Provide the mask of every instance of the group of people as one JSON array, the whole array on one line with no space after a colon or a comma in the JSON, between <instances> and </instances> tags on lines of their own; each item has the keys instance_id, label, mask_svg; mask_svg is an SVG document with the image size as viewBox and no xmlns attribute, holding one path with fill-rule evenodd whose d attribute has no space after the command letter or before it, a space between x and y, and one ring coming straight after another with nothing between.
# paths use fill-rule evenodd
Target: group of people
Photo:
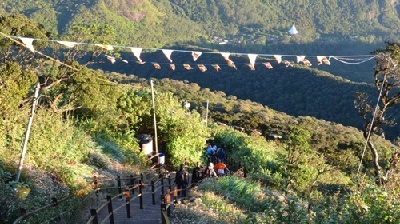
<instances>
[{"instance_id":1,"label":"group of people","mask_svg":"<svg viewBox=\"0 0 400 224\"><path fill-rule=\"evenodd\" d=\"M207 144L205 151L205 155L207 163L206 170L201 166L197 166L193 169L192 173L191 188L199 183L198 182L206 177L218 177L223 176L229 174L230 171L225 163L226 159L226 155L225 151L223 147L218 148L216 145L212 146L211 144ZM187 186L188 182L187 175L184 169L184 164L181 164L178 171L176 173L175 179L174 181L179 191L180 196L186 197L186 192L185 190Z\"/></svg>"},{"instance_id":2,"label":"group of people","mask_svg":"<svg viewBox=\"0 0 400 224\"><path fill-rule=\"evenodd\" d=\"M225 163L224 163L226 159L226 155L225 151L223 147L218 148L216 145L212 146L211 144L207 144L207 146L205 150L207 159L208 166L207 169L207 176L212 177L222 176L227 174L227 172L230 172Z\"/></svg>"}]
</instances>

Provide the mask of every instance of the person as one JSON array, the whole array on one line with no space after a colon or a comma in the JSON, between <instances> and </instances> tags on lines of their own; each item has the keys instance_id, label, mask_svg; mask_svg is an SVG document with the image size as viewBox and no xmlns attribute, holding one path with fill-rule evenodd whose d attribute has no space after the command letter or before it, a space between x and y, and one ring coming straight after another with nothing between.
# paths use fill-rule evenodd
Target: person
<instances>
[{"instance_id":1,"label":"person","mask_svg":"<svg viewBox=\"0 0 400 224\"><path fill-rule=\"evenodd\" d=\"M181 164L179 169L176 173L175 179L174 181L177 186L178 190L178 195L181 196L186 197L186 192L187 180L187 176L185 171L184 170L184 164Z\"/></svg>"},{"instance_id":2,"label":"person","mask_svg":"<svg viewBox=\"0 0 400 224\"><path fill-rule=\"evenodd\" d=\"M197 185L200 180L201 180L201 176L200 173L201 167L200 167L197 165L194 169L193 167L192 173L191 188L192 188Z\"/></svg>"},{"instance_id":3,"label":"person","mask_svg":"<svg viewBox=\"0 0 400 224\"><path fill-rule=\"evenodd\" d=\"M224 162L226 158L226 154L223 147L221 147L218 151L217 155L218 159L222 162Z\"/></svg>"},{"instance_id":4,"label":"person","mask_svg":"<svg viewBox=\"0 0 400 224\"><path fill-rule=\"evenodd\" d=\"M229 170L226 165L227 164L224 164L220 159L216 165L215 163L214 169L218 171L217 172L218 176L223 176L227 174L225 173L230 171Z\"/></svg>"},{"instance_id":5,"label":"person","mask_svg":"<svg viewBox=\"0 0 400 224\"><path fill-rule=\"evenodd\" d=\"M214 168L214 164L211 162L210 161L207 171L207 176L212 177L218 176L217 175L215 172Z\"/></svg>"},{"instance_id":6,"label":"person","mask_svg":"<svg viewBox=\"0 0 400 224\"><path fill-rule=\"evenodd\" d=\"M207 144L206 151L207 158L208 157L212 157L213 156L215 152L213 146L212 148L211 144Z\"/></svg>"}]
</instances>

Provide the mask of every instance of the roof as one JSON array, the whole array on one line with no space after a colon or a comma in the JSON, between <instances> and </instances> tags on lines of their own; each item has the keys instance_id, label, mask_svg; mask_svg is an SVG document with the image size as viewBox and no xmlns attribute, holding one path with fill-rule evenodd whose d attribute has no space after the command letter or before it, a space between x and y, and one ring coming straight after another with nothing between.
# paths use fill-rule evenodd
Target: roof
<instances>
[{"instance_id":1,"label":"roof","mask_svg":"<svg viewBox=\"0 0 400 224\"><path fill-rule=\"evenodd\" d=\"M293 25L288 32L289 32L290 35L294 35L298 34L297 28L296 30L294 23Z\"/></svg>"}]
</instances>

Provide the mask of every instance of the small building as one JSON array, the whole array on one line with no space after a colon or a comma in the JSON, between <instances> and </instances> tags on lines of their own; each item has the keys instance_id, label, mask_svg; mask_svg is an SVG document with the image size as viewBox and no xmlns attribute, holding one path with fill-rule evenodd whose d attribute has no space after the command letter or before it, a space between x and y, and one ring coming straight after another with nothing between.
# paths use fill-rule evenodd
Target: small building
<instances>
[{"instance_id":1,"label":"small building","mask_svg":"<svg viewBox=\"0 0 400 224\"><path fill-rule=\"evenodd\" d=\"M298 32L294 24L293 25L288 32L289 32L290 35L294 35L298 34Z\"/></svg>"}]
</instances>

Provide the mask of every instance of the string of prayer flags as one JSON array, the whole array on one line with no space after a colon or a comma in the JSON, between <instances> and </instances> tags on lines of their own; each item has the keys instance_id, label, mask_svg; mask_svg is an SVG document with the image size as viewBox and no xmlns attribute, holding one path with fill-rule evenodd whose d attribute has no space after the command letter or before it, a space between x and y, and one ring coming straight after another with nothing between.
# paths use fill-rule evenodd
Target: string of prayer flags
<instances>
[{"instance_id":1,"label":"string of prayer flags","mask_svg":"<svg viewBox=\"0 0 400 224\"><path fill-rule=\"evenodd\" d=\"M326 56L317 56L317 59L318 65L325 64L330 65L330 61L328 60Z\"/></svg>"},{"instance_id":2,"label":"string of prayer flags","mask_svg":"<svg viewBox=\"0 0 400 224\"><path fill-rule=\"evenodd\" d=\"M170 63L174 62L171 60L171 55L173 51L174 50L162 49L162 51L166 57L170 62Z\"/></svg>"},{"instance_id":3,"label":"string of prayer flags","mask_svg":"<svg viewBox=\"0 0 400 224\"><path fill-rule=\"evenodd\" d=\"M33 38L19 37L18 37L23 43L27 49L28 48L31 52L35 52L35 50L33 44L34 39Z\"/></svg>"},{"instance_id":4,"label":"string of prayer flags","mask_svg":"<svg viewBox=\"0 0 400 224\"><path fill-rule=\"evenodd\" d=\"M137 58L138 62L138 64L144 64L144 63L140 57L142 50L142 48L132 48L134 47L130 48L132 53L133 53L133 55Z\"/></svg>"},{"instance_id":5,"label":"string of prayer flags","mask_svg":"<svg viewBox=\"0 0 400 224\"><path fill-rule=\"evenodd\" d=\"M153 65L155 69L161 69L161 67L158 63L152 62Z\"/></svg>"},{"instance_id":6,"label":"string of prayer flags","mask_svg":"<svg viewBox=\"0 0 400 224\"><path fill-rule=\"evenodd\" d=\"M170 69L174 71L175 69L175 64L170 64Z\"/></svg>"},{"instance_id":7,"label":"string of prayer flags","mask_svg":"<svg viewBox=\"0 0 400 224\"><path fill-rule=\"evenodd\" d=\"M217 72L221 70L220 66L217 64L212 64L212 66Z\"/></svg>"},{"instance_id":8,"label":"string of prayer flags","mask_svg":"<svg viewBox=\"0 0 400 224\"><path fill-rule=\"evenodd\" d=\"M267 69L272 69L273 68L270 62L265 62L263 63Z\"/></svg>"},{"instance_id":9,"label":"string of prayer flags","mask_svg":"<svg viewBox=\"0 0 400 224\"><path fill-rule=\"evenodd\" d=\"M120 46L105 44L99 44L87 43L75 42L59 40L49 40L34 38L14 36L8 36L2 33L0 33L1 36L11 39L17 38L22 42L14 41L17 43L25 47L32 52L37 52L33 44L33 40L40 41L56 42L68 48L73 48L77 45L96 46L111 52L115 48L123 48L125 49L130 48L134 55L137 59L136 63L141 64L145 64L140 57L141 51L142 53L142 48L133 47L127 46ZM323 64L330 65L330 59L332 58L342 63L347 64L360 64L376 58L376 56L364 55L335 56L332 55L330 56L317 56L317 64L319 65ZM253 71L255 68L255 61L257 56L271 56L271 54L248 54L250 62L247 64ZM214 52L204 52L194 51L178 50L176 51L183 52L190 52L195 62L201 55L205 53L216 53ZM228 65L229 66L237 69L233 61L229 59L230 53L224 52L219 52L223 57ZM297 63L302 63L308 66L312 66L309 60L306 60L304 55L299 56L293 55L284 55L287 56L297 56ZM157 49L162 51L169 61L172 64L171 53L177 50L171 49ZM282 55L273 54L274 60L276 60L278 64L282 63ZM288 67L292 67L294 62L289 62L285 60L285 65ZM271 69L272 67L270 63L263 63L267 69ZM213 67L218 71L220 71L220 67L216 64L213 64ZM159 67L158 64L153 62L153 66ZM244 55L244 53L232 53L238 55ZM125 63L129 62L126 60L121 60ZM115 57L113 60L109 59L115 62Z\"/></svg>"},{"instance_id":10,"label":"string of prayer flags","mask_svg":"<svg viewBox=\"0 0 400 224\"><path fill-rule=\"evenodd\" d=\"M206 66L202 64L198 64L198 67L201 72L203 72L207 71L207 70Z\"/></svg>"},{"instance_id":11,"label":"string of prayer flags","mask_svg":"<svg viewBox=\"0 0 400 224\"><path fill-rule=\"evenodd\" d=\"M67 47L68 48L73 48L77 43L76 42L64 41L58 41L56 42Z\"/></svg>"},{"instance_id":12,"label":"string of prayer flags","mask_svg":"<svg viewBox=\"0 0 400 224\"><path fill-rule=\"evenodd\" d=\"M194 61L196 61L202 54L202 52L192 52L192 56Z\"/></svg>"},{"instance_id":13,"label":"string of prayer flags","mask_svg":"<svg viewBox=\"0 0 400 224\"><path fill-rule=\"evenodd\" d=\"M123 60L121 61L125 63L128 64L128 61L126 60Z\"/></svg>"},{"instance_id":14,"label":"string of prayer flags","mask_svg":"<svg viewBox=\"0 0 400 224\"><path fill-rule=\"evenodd\" d=\"M274 57L278 64L280 64L282 61L282 56L280 55L274 55Z\"/></svg>"},{"instance_id":15,"label":"string of prayer flags","mask_svg":"<svg viewBox=\"0 0 400 224\"><path fill-rule=\"evenodd\" d=\"M255 61L257 57L257 54L248 54L249 62L249 64L246 64L249 66L250 70L255 70Z\"/></svg>"},{"instance_id":16,"label":"string of prayer flags","mask_svg":"<svg viewBox=\"0 0 400 224\"><path fill-rule=\"evenodd\" d=\"M114 47L112 45L102 44L96 44L94 45L102 48L108 51L114 50Z\"/></svg>"}]
</instances>

